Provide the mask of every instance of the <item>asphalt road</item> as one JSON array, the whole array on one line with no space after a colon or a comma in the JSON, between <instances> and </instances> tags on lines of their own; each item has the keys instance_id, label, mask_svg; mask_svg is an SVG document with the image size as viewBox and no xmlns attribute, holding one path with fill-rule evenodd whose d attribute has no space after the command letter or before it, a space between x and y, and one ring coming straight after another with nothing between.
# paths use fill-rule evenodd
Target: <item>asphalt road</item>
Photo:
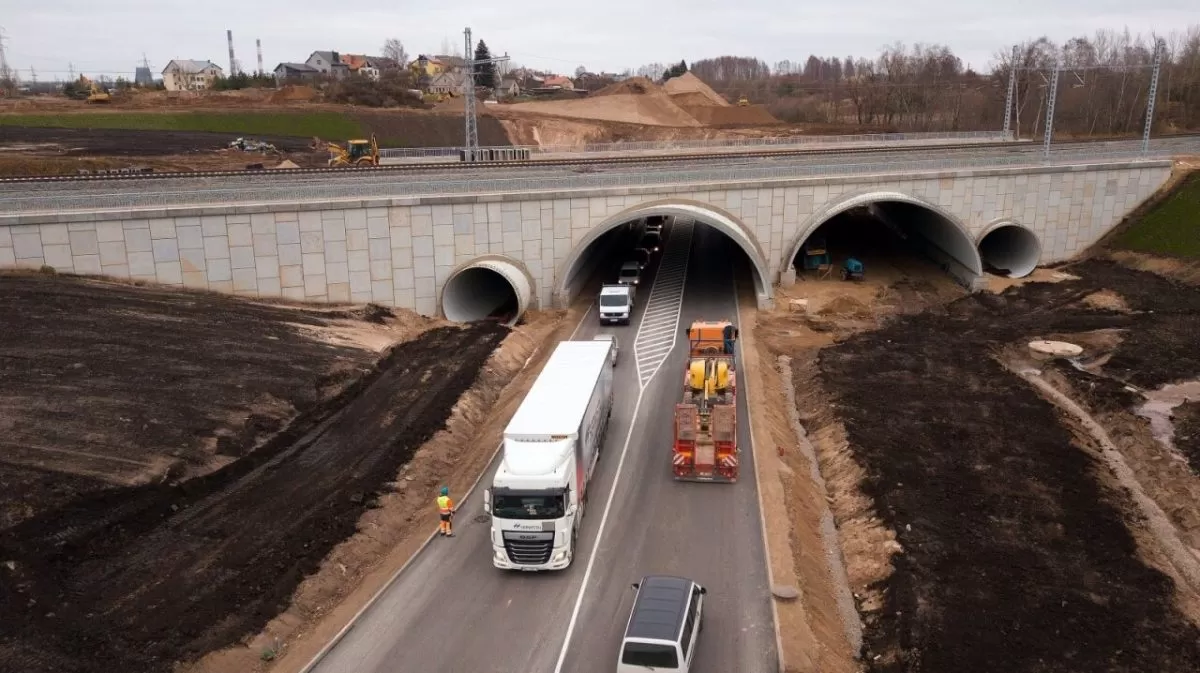
<instances>
[{"instance_id":1,"label":"asphalt road","mask_svg":"<svg viewBox=\"0 0 1200 673\"><path fill-rule=\"evenodd\" d=\"M709 587L705 628L697 651L697 672L775 671L777 661L745 408L738 411L742 446L742 479L734 485L676 482L671 478L669 456L672 411L687 344L680 338L655 377L640 392L633 343L649 302L644 288L630 326L600 327L594 311L585 316L574 337L583 340L603 331L618 334L621 346L613 415L597 469L576 560L569 569L555 573L503 572L492 567L488 520L482 510L481 493L495 469L494 464L476 492L463 503L456 518L455 539L435 539L341 641L313 668L313 673L393 673L397 671L434 671L450 673L532 673L612 671L632 596L630 584L649 571L687 574ZM735 316L736 301L727 239L700 227L696 232L679 318L681 325L694 318ZM645 272L657 274L657 260ZM596 543L603 519L604 527L599 547Z\"/></svg>"}]
</instances>

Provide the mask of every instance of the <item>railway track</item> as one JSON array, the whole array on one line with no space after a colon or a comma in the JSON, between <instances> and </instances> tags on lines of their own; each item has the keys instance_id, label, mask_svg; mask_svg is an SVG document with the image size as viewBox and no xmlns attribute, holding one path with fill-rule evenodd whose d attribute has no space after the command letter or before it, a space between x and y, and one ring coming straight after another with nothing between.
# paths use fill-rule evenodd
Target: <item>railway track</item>
<instances>
[{"instance_id":1,"label":"railway track","mask_svg":"<svg viewBox=\"0 0 1200 673\"><path fill-rule=\"evenodd\" d=\"M456 162L437 162L358 167L328 167L258 170L237 170L149 173L0 177L0 184L190 179L216 177L262 176L277 177L305 175L363 173L374 175L384 173L420 173L438 171L477 170L579 166L658 164L677 162L714 162L744 159L763 159L841 154L882 154L919 151L942 152L969 149L987 149L1006 148L1016 151L1029 151L1040 149L1040 143L1003 141L991 143L969 143L864 147L693 153L682 154L504 161L472 163ZM1125 142L1129 140L1097 139L1055 143L1054 148L1076 147L1105 142ZM1200 133L1162 135L1154 140L1200 137Z\"/></svg>"}]
</instances>

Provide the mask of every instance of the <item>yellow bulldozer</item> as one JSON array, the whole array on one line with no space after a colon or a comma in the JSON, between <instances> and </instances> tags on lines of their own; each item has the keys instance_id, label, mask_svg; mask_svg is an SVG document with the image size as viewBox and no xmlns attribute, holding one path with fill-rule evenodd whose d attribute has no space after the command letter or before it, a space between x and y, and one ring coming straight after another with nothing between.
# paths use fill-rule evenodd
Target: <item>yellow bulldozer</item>
<instances>
[{"instance_id":1,"label":"yellow bulldozer","mask_svg":"<svg viewBox=\"0 0 1200 673\"><path fill-rule=\"evenodd\" d=\"M745 107L746 106L750 106L750 102L746 96L742 95L737 102L737 106Z\"/></svg>"},{"instance_id":2,"label":"yellow bulldozer","mask_svg":"<svg viewBox=\"0 0 1200 673\"><path fill-rule=\"evenodd\" d=\"M79 79L79 85L81 89L85 87L89 90L89 94L85 100L89 103L111 103L111 95L96 83L82 74Z\"/></svg>"},{"instance_id":3,"label":"yellow bulldozer","mask_svg":"<svg viewBox=\"0 0 1200 673\"><path fill-rule=\"evenodd\" d=\"M376 136L372 133L369 140L363 139L354 139L347 141L346 148L334 143L327 143L327 148L330 153L330 158L327 166L334 167L357 166L378 166L380 162L380 154Z\"/></svg>"}]
</instances>

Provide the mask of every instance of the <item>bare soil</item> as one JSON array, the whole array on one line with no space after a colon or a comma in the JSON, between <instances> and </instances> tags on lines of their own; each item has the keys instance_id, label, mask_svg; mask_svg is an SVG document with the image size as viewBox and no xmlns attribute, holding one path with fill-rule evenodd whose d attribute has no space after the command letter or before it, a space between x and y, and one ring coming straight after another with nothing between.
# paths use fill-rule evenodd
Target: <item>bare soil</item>
<instances>
[{"instance_id":1,"label":"bare soil","mask_svg":"<svg viewBox=\"0 0 1200 673\"><path fill-rule=\"evenodd\" d=\"M79 446L118 465L72 492L79 466L91 467L92 455L72 459L55 454L56 465L16 464L18 476L42 471L52 489L14 494L34 506L0 529L0 669L31 671L163 671L257 632L285 607L299 584L339 542L353 535L363 513L377 506L379 494L421 445L438 431L508 330L492 325L434 328L392 348L380 363L369 345L383 343L375 328L393 329L400 340L429 326L394 320L386 309L303 311L213 295L127 287L82 279L3 277L6 323L18 326L1 338L7 397L0 418L24 434L14 444L27 449L30 436L53 448ZM153 475L149 484L103 487L129 479L123 459L145 459L161 453L204 476ZM339 346L319 337L348 321ZM251 450L262 434L284 426L284 430Z\"/></svg>"},{"instance_id":2,"label":"bare soil","mask_svg":"<svg viewBox=\"0 0 1200 673\"><path fill-rule=\"evenodd\" d=\"M938 309L892 319L878 330L856 334L819 352L817 381L834 399L800 404L807 421L825 432L822 470L831 481L858 471L859 518L895 536L892 550L885 539L857 552L877 571L874 586L855 587L865 628L864 662L870 671L1179 671L1200 670L1200 616L1184 609L1196 603L1160 564L1127 494L1117 489L1054 406L993 358L997 348L1051 335L1093 334L1098 330L1125 330L1103 366L1107 377L1146 388L1196 376L1200 369L1200 345L1194 340L1200 297L1185 285L1095 259L1065 269L1079 279L1022 285L998 295L976 294ZM855 568L854 507L844 501L836 508L852 576L869 577L872 568ZM1190 492L1187 482L1148 490L1166 512L1190 506L1178 496ZM1099 309L1082 300L1104 290L1119 294L1130 310ZM803 400L815 389L798 367L797 397ZM1144 476L1143 457L1132 452L1126 459ZM844 453L837 459L837 426L844 428ZM1109 406L1121 406L1120 397L1109 393ZM1185 517L1172 520L1186 534Z\"/></svg>"},{"instance_id":3,"label":"bare soil","mask_svg":"<svg viewBox=\"0 0 1200 673\"><path fill-rule=\"evenodd\" d=\"M236 134L208 132L23 127L0 125L0 149L7 153L21 150L51 152L64 156L161 156L208 152L226 148L231 141L236 139ZM273 144L282 152L306 152L312 139L283 136L257 137L254 139Z\"/></svg>"},{"instance_id":4,"label":"bare soil","mask_svg":"<svg viewBox=\"0 0 1200 673\"><path fill-rule=\"evenodd\" d=\"M1174 413L1175 425L1175 445L1183 455L1187 458L1189 466L1193 473L1200 477L1200 400L1187 402L1177 407Z\"/></svg>"}]
</instances>

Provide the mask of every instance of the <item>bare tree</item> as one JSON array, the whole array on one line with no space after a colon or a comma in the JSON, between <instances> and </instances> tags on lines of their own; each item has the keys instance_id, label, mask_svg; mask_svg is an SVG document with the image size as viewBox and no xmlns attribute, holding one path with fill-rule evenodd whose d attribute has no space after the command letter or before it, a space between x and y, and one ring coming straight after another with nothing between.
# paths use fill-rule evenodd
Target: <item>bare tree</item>
<instances>
[{"instance_id":1,"label":"bare tree","mask_svg":"<svg viewBox=\"0 0 1200 673\"><path fill-rule=\"evenodd\" d=\"M382 56L394 63L396 67L403 68L408 64L408 55L403 45L399 39L395 38L388 38L384 43L382 50Z\"/></svg>"}]
</instances>

